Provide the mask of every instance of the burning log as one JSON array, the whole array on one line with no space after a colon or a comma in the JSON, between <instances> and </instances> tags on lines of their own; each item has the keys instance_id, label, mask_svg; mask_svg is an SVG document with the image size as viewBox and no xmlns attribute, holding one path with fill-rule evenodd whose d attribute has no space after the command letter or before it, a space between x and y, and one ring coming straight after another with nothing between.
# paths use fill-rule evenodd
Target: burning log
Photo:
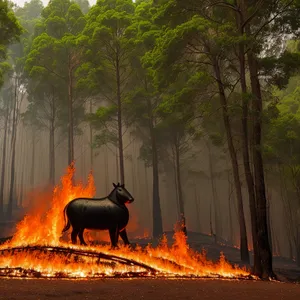
<instances>
[{"instance_id":1,"label":"burning log","mask_svg":"<svg viewBox=\"0 0 300 300\"><path fill-rule=\"evenodd\" d=\"M0 268L0 276L3 277L10 277L14 278L17 277L36 278L41 278L42 276L43 275L39 272L31 269L27 270L23 268L19 267L15 268Z\"/></svg>"},{"instance_id":2,"label":"burning log","mask_svg":"<svg viewBox=\"0 0 300 300\"><path fill-rule=\"evenodd\" d=\"M64 254L65 257L70 256L83 256L95 258L98 258L98 263L100 263L100 259L103 259L130 266L137 266L145 269L148 273L155 274L159 272L157 270L145 264L129 259L124 258L113 255L103 254L105 253L89 250L81 250L69 248L60 247L38 246L27 246L23 247L17 247L0 249L0 254L9 254L13 255L17 252L35 252L35 251L47 253L48 252L58 254Z\"/></svg>"},{"instance_id":3,"label":"burning log","mask_svg":"<svg viewBox=\"0 0 300 300\"><path fill-rule=\"evenodd\" d=\"M57 278L61 279L66 278L70 278L67 273L62 272L58 272L52 275L44 275L40 272L30 269L26 269L19 267L15 268L0 268L0 277L19 278ZM145 277L149 277L148 273L146 272L128 272L126 273L116 273L112 275L108 275L103 273L95 274L91 277L94 278L128 278ZM77 278L88 278L86 277L82 277L78 276Z\"/></svg>"}]
</instances>

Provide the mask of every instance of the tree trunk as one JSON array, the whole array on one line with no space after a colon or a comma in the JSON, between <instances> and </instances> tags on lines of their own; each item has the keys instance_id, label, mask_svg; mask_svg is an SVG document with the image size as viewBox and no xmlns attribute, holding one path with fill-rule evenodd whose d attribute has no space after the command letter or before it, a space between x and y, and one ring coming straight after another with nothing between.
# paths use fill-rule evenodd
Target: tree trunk
<instances>
[{"instance_id":1,"label":"tree trunk","mask_svg":"<svg viewBox=\"0 0 300 300\"><path fill-rule=\"evenodd\" d=\"M296 262L298 267L300 267L300 246L299 244L296 250Z\"/></svg>"},{"instance_id":2,"label":"tree trunk","mask_svg":"<svg viewBox=\"0 0 300 300\"><path fill-rule=\"evenodd\" d=\"M72 69L69 61L68 76L68 116L69 120L68 125L68 136L69 134L68 143L68 148L69 146L68 153L68 165L70 166L74 161L74 125L73 106L73 78Z\"/></svg>"},{"instance_id":3,"label":"tree trunk","mask_svg":"<svg viewBox=\"0 0 300 300\"><path fill-rule=\"evenodd\" d=\"M250 165L249 146L248 123L248 115L249 117L248 108L248 99L246 98L247 90L245 72L245 64L244 49L243 45L240 45L239 48L240 72L241 85L242 93L242 133L241 138L242 142L243 162L248 192L249 205L250 209L251 218L252 232L253 248L257 248L256 241L257 228L256 223L256 203L255 196L254 183ZM258 261L260 258L254 255L254 260ZM257 266L257 262L255 265ZM247 250L248 252L248 245ZM249 252L248 255L249 258Z\"/></svg>"},{"instance_id":4,"label":"tree trunk","mask_svg":"<svg viewBox=\"0 0 300 300\"><path fill-rule=\"evenodd\" d=\"M146 163L144 163L144 171L145 187L144 185L145 193L145 199L146 203L145 207L146 215L148 221L147 223L150 227L151 221L151 213L150 215L151 207L150 202L151 200L149 196L149 184L148 180L147 167Z\"/></svg>"},{"instance_id":5,"label":"tree trunk","mask_svg":"<svg viewBox=\"0 0 300 300\"><path fill-rule=\"evenodd\" d=\"M105 146L104 151L104 170L105 180L105 184L106 194L108 194L109 188L109 176L108 161L108 157L107 146Z\"/></svg>"},{"instance_id":6,"label":"tree trunk","mask_svg":"<svg viewBox=\"0 0 300 300\"><path fill-rule=\"evenodd\" d=\"M288 208L289 204L288 201L284 195L283 189L283 185L282 180L281 171L279 171L280 173L280 181L281 179L280 186L280 191L281 201L283 204L284 209L285 227L287 237L288 241L289 258L292 260L294 256L293 255L293 248L294 240L293 225L292 223L293 217L290 212L290 209Z\"/></svg>"},{"instance_id":7,"label":"tree trunk","mask_svg":"<svg viewBox=\"0 0 300 300\"><path fill-rule=\"evenodd\" d=\"M174 178L174 182L175 190L174 188L175 194L176 203L177 213L178 219L180 219L180 214L181 216L180 209L179 200L178 189L177 176L176 169L176 165L175 154L174 147L170 147L172 148L172 155L173 153L172 160L173 174Z\"/></svg>"},{"instance_id":8,"label":"tree trunk","mask_svg":"<svg viewBox=\"0 0 300 300\"><path fill-rule=\"evenodd\" d=\"M131 171L132 191L134 195L135 193L135 167L134 158L136 157L135 154L136 156L135 150L134 139L131 143L132 147L131 162Z\"/></svg>"},{"instance_id":9,"label":"tree trunk","mask_svg":"<svg viewBox=\"0 0 300 300\"><path fill-rule=\"evenodd\" d=\"M35 159L36 141L36 136L34 128L32 131L32 153L31 162L30 179L30 183L31 189L33 189L35 184Z\"/></svg>"},{"instance_id":10,"label":"tree trunk","mask_svg":"<svg viewBox=\"0 0 300 300\"><path fill-rule=\"evenodd\" d=\"M245 220L241 187L237 155L234 147L232 135L232 131L230 122L228 109L227 105L227 101L221 77L221 74L219 66L219 62L215 58L213 62L219 92L220 100L222 106L223 118L227 139L228 147L231 159L232 166L235 186L236 193L238 204L239 219L240 233L240 248L241 260L246 263L249 263L249 256L247 236Z\"/></svg>"},{"instance_id":11,"label":"tree trunk","mask_svg":"<svg viewBox=\"0 0 300 300\"><path fill-rule=\"evenodd\" d=\"M12 143L12 147L11 166L10 182L9 197L9 202L8 204L7 215L9 219L12 219L13 213L13 208L16 201L15 196L15 167L16 149L16 138L15 136Z\"/></svg>"},{"instance_id":12,"label":"tree trunk","mask_svg":"<svg viewBox=\"0 0 300 300\"><path fill-rule=\"evenodd\" d=\"M232 184L230 180L231 173L228 169L228 188L229 186L228 195L228 200L229 224L229 241L233 246L235 243L234 235L233 222L232 215L231 198L233 190Z\"/></svg>"},{"instance_id":13,"label":"tree trunk","mask_svg":"<svg viewBox=\"0 0 300 300\"><path fill-rule=\"evenodd\" d=\"M160 237L162 235L163 231L162 219L160 202L159 189L159 180L158 165L158 161L156 143L156 139L153 132L151 132L152 146L152 160L153 182L153 237L156 238Z\"/></svg>"},{"instance_id":14,"label":"tree trunk","mask_svg":"<svg viewBox=\"0 0 300 300\"><path fill-rule=\"evenodd\" d=\"M275 234L275 230L273 225L273 221L272 220L271 215L269 215L269 222L271 230L271 235L274 247L274 251L273 254L275 251L278 256L281 256L281 249L278 237L279 236Z\"/></svg>"},{"instance_id":15,"label":"tree trunk","mask_svg":"<svg viewBox=\"0 0 300 300\"><path fill-rule=\"evenodd\" d=\"M52 187L54 187L55 183L55 133L54 122L52 121L50 125L49 134L49 182Z\"/></svg>"},{"instance_id":16,"label":"tree trunk","mask_svg":"<svg viewBox=\"0 0 300 300\"><path fill-rule=\"evenodd\" d=\"M24 162L23 165L21 175L20 191L19 196L19 207L22 208L23 206L23 199L24 183L24 172L25 174L24 169L25 169L24 164Z\"/></svg>"},{"instance_id":17,"label":"tree trunk","mask_svg":"<svg viewBox=\"0 0 300 300\"><path fill-rule=\"evenodd\" d=\"M292 240L290 236L289 232L287 232L288 246L289 259L292 260L293 260L294 256L293 255L293 251Z\"/></svg>"},{"instance_id":18,"label":"tree trunk","mask_svg":"<svg viewBox=\"0 0 300 300\"><path fill-rule=\"evenodd\" d=\"M271 200L267 199L267 223L268 233L270 244L270 248L272 254L273 252L273 248L272 231L271 224L270 207L270 201ZM267 196L270 197L270 195Z\"/></svg>"},{"instance_id":19,"label":"tree trunk","mask_svg":"<svg viewBox=\"0 0 300 300\"><path fill-rule=\"evenodd\" d=\"M90 169L93 170L93 162L94 164L93 160L94 158L93 147L93 130L91 122L90 121L89 128L90 144ZM91 115L93 112L93 103L91 98L89 105L90 113Z\"/></svg>"},{"instance_id":20,"label":"tree trunk","mask_svg":"<svg viewBox=\"0 0 300 300\"><path fill-rule=\"evenodd\" d=\"M17 108L18 110L17 104L18 98L17 100L18 95L17 90L17 79L15 79L14 90L14 102L13 113L12 128L11 149L11 164L10 183L9 196L9 200L7 209L7 213L8 219L12 219L13 214L13 210L15 199L14 200L15 195L14 190L15 192L15 165L16 147L17 127Z\"/></svg>"},{"instance_id":21,"label":"tree trunk","mask_svg":"<svg viewBox=\"0 0 300 300\"><path fill-rule=\"evenodd\" d=\"M14 200L15 193L14 195L15 179L15 149L12 149L11 156L11 162L10 166L11 170L10 178L9 193L8 203L7 210L7 217L8 219L12 219L14 205L15 199ZM15 143L14 142L11 146L15 148Z\"/></svg>"},{"instance_id":22,"label":"tree trunk","mask_svg":"<svg viewBox=\"0 0 300 300\"><path fill-rule=\"evenodd\" d=\"M1 173L0 192L0 217L2 220L2 218L4 214L4 205L3 201L4 193L5 173L6 169L6 155L8 127L9 115L9 106L8 103L5 111L5 115L4 134L3 142L2 159L2 168Z\"/></svg>"},{"instance_id":23,"label":"tree trunk","mask_svg":"<svg viewBox=\"0 0 300 300\"><path fill-rule=\"evenodd\" d=\"M115 155L116 169L116 175L117 173L116 177L119 183L119 174L120 172L119 171L120 167L119 169L120 165L119 164L118 151L116 151Z\"/></svg>"},{"instance_id":24,"label":"tree trunk","mask_svg":"<svg viewBox=\"0 0 300 300\"><path fill-rule=\"evenodd\" d=\"M131 164L131 174L132 190L133 194L135 194L135 165L133 160L133 156L132 155Z\"/></svg>"},{"instance_id":25,"label":"tree trunk","mask_svg":"<svg viewBox=\"0 0 300 300\"><path fill-rule=\"evenodd\" d=\"M22 146L21 151L19 154L20 161L19 162L20 167L21 165L21 170L19 171L20 177L20 184L18 194L18 207L22 208L23 204L23 200L24 182L24 178L26 161L26 157L25 155L27 147L27 137L25 133L22 136Z\"/></svg>"},{"instance_id":26,"label":"tree trunk","mask_svg":"<svg viewBox=\"0 0 300 300\"><path fill-rule=\"evenodd\" d=\"M272 255L269 242L267 219L267 217L264 171L261 149L262 145L261 140L262 118L262 100L260 84L258 76L258 70L256 58L251 48L247 53L251 84L251 88L253 96L252 106L253 104L253 162L254 172L255 192L257 215L257 247L258 247L256 255L259 255L260 259L260 266L254 266L254 270L256 271L256 275L265 278L275 277L272 264Z\"/></svg>"},{"instance_id":27,"label":"tree trunk","mask_svg":"<svg viewBox=\"0 0 300 300\"><path fill-rule=\"evenodd\" d=\"M247 186L251 220L252 236L253 248L257 248L256 241L257 230L256 221L256 204L254 182L252 173L251 168L249 150L249 132L248 128L249 110L249 105L247 95L246 72L245 53L245 49L244 44L245 43L241 42L238 47L238 52L240 72L240 79L242 94L242 116L241 120L242 124L242 133L241 137L242 143L243 163ZM240 14L237 15L237 26L239 30L240 35L243 36L244 32L244 17L245 9L244 0L239 1L240 10ZM258 263L260 257L254 256L254 261ZM249 258L249 252L248 255Z\"/></svg>"},{"instance_id":28,"label":"tree trunk","mask_svg":"<svg viewBox=\"0 0 300 300\"><path fill-rule=\"evenodd\" d=\"M194 189L194 197L196 212L196 217L198 228L198 232L202 233L202 229L200 217L199 206L198 196L197 189L197 185L195 179L193 183Z\"/></svg>"},{"instance_id":29,"label":"tree trunk","mask_svg":"<svg viewBox=\"0 0 300 300\"><path fill-rule=\"evenodd\" d=\"M125 178L124 161L123 140L122 119L122 109L121 90L120 69L119 54L117 50L116 57L116 72L117 92L117 96L118 116L118 142L119 154L119 158L120 176L121 184L125 184Z\"/></svg>"},{"instance_id":30,"label":"tree trunk","mask_svg":"<svg viewBox=\"0 0 300 300\"><path fill-rule=\"evenodd\" d=\"M297 214L298 216L295 226L296 226L296 232L297 236L296 243L296 262L298 267L300 267L300 227L299 214Z\"/></svg>"},{"instance_id":31,"label":"tree trunk","mask_svg":"<svg viewBox=\"0 0 300 300\"><path fill-rule=\"evenodd\" d=\"M49 183L53 188L55 184L55 125L56 109L56 105L54 96L53 96L50 103L51 114L50 114L49 135Z\"/></svg>"},{"instance_id":32,"label":"tree trunk","mask_svg":"<svg viewBox=\"0 0 300 300\"><path fill-rule=\"evenodd\" d=\"M213 165L212 161L213 161L211 149L208 141L206 144L206 145L208 149L209 164L210 178L212 192L212 196L214 208L215 224L215 236L216 242L222 235L222 228L221 224L222 222L220 214L219 205L214 175Z\"/></svg>"},{"instance_id":33,"label":"tree trunk","mask_svg":"<svg viewBox=\"0 0 300 300\"><path fill-rule=\"evenodd\" d=\"M212 220L212 202L210 202L210 217L209 221L210 229L210 235L213 237L215 237L215 243L216 241L216 235L214 234Z\"/></svg>"},{"instance_id":34,"label":"tree trunk","mask_svg":"<svg viewBox=\"0 0 300 300\"><path fill-rule=\"evenodd\" d=\"M283 177L283 172L282 168L279 167L280 185L280 192L281 200L283 204L284 208L285 224L286 230L289 246L289 256L291 260L294 258L293 251L296 246L297 242L295 231L297 229L294 223L294 218L293 211L291 207L290 202L286 194L287 194L287 189L285 181Z\"/></svg>"},{"instance_id":35,"label":"tree trunk","mask_svg":"<svg viewBox=\"0 0 300 300\"><path fill-rule=\"evenodd\" d=\"M152 163L153 191L152 195L153 199L153 205L152 209L153 213L152 217L153 219L153 238L159 238L163 233L163 229L161 209L160 203L159 186L159 178L158 161L158 157L156 137L154 127L154 123L151 100L147 97L147 104L149 120L148 122L151 142L152 158Z\"/></svg>"},{"instance_id":36,"label":"tree trunk","mask_svg":"<svg viewBox=\"0 0 300 300\"><path fill-rule=\"evenodd\" d=\"M175 141L174 145L175 151L175 156L176 176L177 180L178 198L180 214L180 225L183 227L181 227L184 234L187 235L186 221L185 216L184 202L182 188L181 176L180 159L180 152L178 140L176 135L175 137Z\"/></svg>"}]
</instances>

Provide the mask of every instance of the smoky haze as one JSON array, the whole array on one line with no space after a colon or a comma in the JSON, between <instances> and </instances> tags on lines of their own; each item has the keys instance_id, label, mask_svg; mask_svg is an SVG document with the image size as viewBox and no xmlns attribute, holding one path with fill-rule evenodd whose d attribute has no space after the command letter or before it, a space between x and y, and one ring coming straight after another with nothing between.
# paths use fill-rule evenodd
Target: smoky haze
<instances>
[{"instance_id":1,"label":"smoky haze","mask_svg":"<svg viewBox=\"0 0 300 300\"><path fill-rule=\"evenodd\" d=\"M196 142L182 158L182 183L187 227L189 231L199 232L210 235L216 233L216 222L220 231L219 236L235 245L239 245L238 211L229 161L228 151L221 151L204 138ZM33 130L27 126L20 120L17 125L16 154L15 204L27 210L30 205L30 193L36 189L48 187L49 181L49 138L45 130ZM135 196L135 202L129 206L135 223L132 234L142 236L144 232L151 233L152 229L152 171L139 156L142 142L128 131L124 136L124 146L126 187ZM108 194L112 188L112 183L120 181L118 154L116 147L105 145L99 148L91 147L90 132L91 128L89 122L83 122L80 126L82 134L75 136L75 156L76 180L86 182L91 170L95 179L96 197L102 197ZM175 176L173 158L171 153L160 166L160 195L164 231L172 231L175 223L179 220L177 184ZM280 200L280 195L271 189L268 192L268 196L272 201L270 207L272 230L276 245L280 248L282 254L288 256L288 251L283 217L282 213L283 209ZM65 174L68 165L67 140L62 138L58 133L55 142L55 183L59 185L61 177ZM245 178L241 178L241 183L243 188L244 204L249 240L251 242L250 220L245 182ZM10 184L10 158L6 162L6 170L4 196L6 205L8 201ZM21 115L26 111L28 104L26 94L20 108ZM23 210L15 209L15 215L19 217L23 215ZM100 105L98 101L92 105L94 112ZM85 106L86 111L90 112L90 104L88 100ZM7 148L8 157L12 156L9 142ZM2 124L1 137L3 141L3 124ZM94 135L98 132L92 129Z\"/></svg>"},{"instance_id":2,"label":"smoky haze","mask_svg":"<svg viewBox=\"0 0 300 300\"><path fill-rule=\"evenodd\" d=\"M18 5L13 10L18 20L11 28L18 28L18 21L25 29L17 43L12 36L7 43L6 70L0 65L0 76L3 80L0 97L0 150L1 180L0 189L2 238L14 234L18 222L38 204L48 206L50 198L36 195L50 195L71 163L75 163L75 182L86 182L91 171L94 177L97 197L104 197L113 189L112 182L124 183L136 201L128 206L131 215L128 229L130 237L148 236L157 239L165 232L173 231L175 223L181 222L183 232L201 234L215 243L240 248L241 260L249 264L249 250L255 250L259 263L271 261L272 254L295 259L300 263L299 216L299 169L298 120L299 100L296 92L300 82L296 64L300 51L299 40L279 41L275 38L282 23L266 32L257 31L257 22L274 25L270 20L275 13L258 1L267 17L256 15L260 10L253 6L244 11L256 11L249 19L249 32L243 32L244 28L237 28L236 18L218 11L217 17L234 28L234 34L225 27L216 29L208 15L205 23L199 15L173 19L176 14L168 10L174 3L178 15L186 12L177 0L169 7L164 7L160 1L115 1L59 0L45 1L33 0L26 3L15 1ZM189 1L193 7L189 11L207 10L200 1ZM257 49L246 39L247 35L256 37ZM262 49L267 62L259 64ZM246 51L242 41L252 50Z\"/></svg>"}]
</instances>

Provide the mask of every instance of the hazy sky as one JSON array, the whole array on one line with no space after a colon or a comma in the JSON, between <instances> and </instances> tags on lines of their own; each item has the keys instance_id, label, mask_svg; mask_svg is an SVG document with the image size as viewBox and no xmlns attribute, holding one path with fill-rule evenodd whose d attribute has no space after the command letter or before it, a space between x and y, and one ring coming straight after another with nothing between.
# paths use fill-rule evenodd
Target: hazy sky
<instances>
[{"instance_id":1,"label":"hazy sky","mask_svg":"<svg viewBox=\"0 0 300 300\"><path fill-rule=\"evenodd\" d=\"M29 2L31 0L14 0L12 1L20 6L23 6L25 2ZM46 5L47 5L49 1L50 0L41 0L45 6ZM89 2L91 5L95 4L97 0L89 0Z\"/></svg>"}]
</instances>

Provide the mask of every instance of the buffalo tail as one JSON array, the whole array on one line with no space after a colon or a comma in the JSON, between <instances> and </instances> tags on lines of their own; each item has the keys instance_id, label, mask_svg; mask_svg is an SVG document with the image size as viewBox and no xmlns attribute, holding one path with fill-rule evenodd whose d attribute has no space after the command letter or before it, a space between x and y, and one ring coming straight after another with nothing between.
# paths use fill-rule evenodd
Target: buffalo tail
<instances>
[{"instance_id":1,"label":"buffalo tail","mask_svg":"<svg viewBox=\"0 0 300 300\"><path fill-rule=\"evenodd\" d=\"M67 204L66 207L65 207L63 212L64 216L64 220L66 225L65 226L62 231L62 233L67 231L68 229L69 231L70 225L71 225L68 217L67 218L67 224L66 221L66 210L68 206Z\"/></svg>"}]
</instances>

